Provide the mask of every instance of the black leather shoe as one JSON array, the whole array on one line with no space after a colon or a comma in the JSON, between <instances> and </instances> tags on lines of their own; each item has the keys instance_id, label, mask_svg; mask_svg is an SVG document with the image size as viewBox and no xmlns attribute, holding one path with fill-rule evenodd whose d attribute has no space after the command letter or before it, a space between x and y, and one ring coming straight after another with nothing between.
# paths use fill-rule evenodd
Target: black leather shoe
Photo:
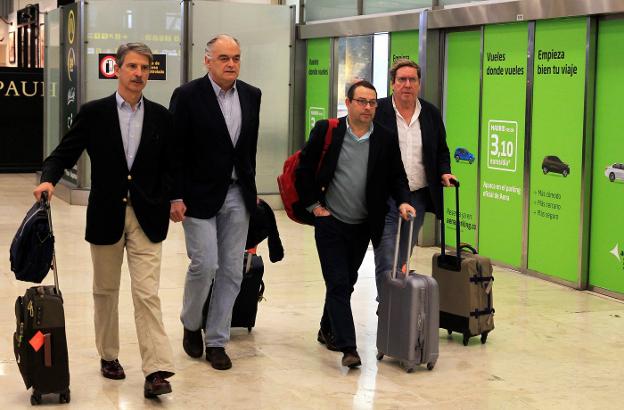
<instances>
[{"instance_id":1,"label":"black leather shoe","mask_svg":"<svg viewBox=\"0 0 624 410\"><path fill-rule=\"evenodd\" d=\"M226 353L224 347L206 347L206 360L210 362L213 368L220 370L226 370L232 368L232 363L230 359Z\"/></svg>"},{"instance_id":2,"label":"black leather shoe","mask_svg":"<svg viewBox=\"0 0 624 410\"><path fill-rule=\"evenodd\" d=\"M171 373L156 372L147 376L145 381L144 388L144 397L149 398L154 398L159 395L170 393L173 391L170 384L165 378L166 375Z\"/></svg>"},{"instance_id":3,"label":"black leather shoe","mask_svg":"<svg viewBox=\"0 0 624 410\"><path fill-rule=\"evenodd\" d=\"M101 372L104 377L107 378L116 380L125 379L125 373L123 368L117 359L112 361L108 361L101 359Z\"/></svg>"},{"instance_id":4,"label":"black leather shoe","mask_svg":"<svg viewBox=\"0 0 624 410\"><path fill-rule=\"evenodd\" d=\"M317 341L321 343L321 344L325 344L327 349L333 351L339 351L339 350L335 345L333 341L333 337L329 334L325 332L324 333L322 329L319 329L317 336Z\"/></svg>"},{"instance_id":5,"label":"black leather shoe","mask_svg":"<svg viewBox=\"0 0 624 410\"><path fill-rule=\"evenodd\" d=\"M361 360L357 350L353 349L351 349L343 352L342 365L346 367L353 368L355 368L361 366Z\"/></svg>"},{"instance_id":6,"label":"black leather shoe","mask_svg":"<svg viewBox=\"0 0 624 410\"><path fill-rule=\"evenodd\" d=\"M195 331L191 331L185 328L184 327L183 347L185 352L190 356L194 358L200 358L203 353L203 341L202 336L201 329Z\"/></svg>"}]
</instances>

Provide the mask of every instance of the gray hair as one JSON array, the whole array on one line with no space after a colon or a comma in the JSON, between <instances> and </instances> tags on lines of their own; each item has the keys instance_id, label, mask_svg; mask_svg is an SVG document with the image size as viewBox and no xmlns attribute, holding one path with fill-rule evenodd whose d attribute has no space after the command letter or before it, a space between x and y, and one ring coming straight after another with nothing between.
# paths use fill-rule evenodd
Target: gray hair
<instances>
[{"instance_id":1,"label":"gray hair","mask_svg":"<svg viewBox=\"0 0 624 410\"><path fill-rule=\"evenodd\" d=\"M227 40L235 42L240 49L240 44L238 40L235 38L229 35L225 34L219 34L207 42L205 49L205 54L209 59L212 58L212 53L214 45L218 40Z\"/></svg>"},{"instance_id":2,"label":"gray hair","mask_svg":"<svg viewBox=\"0 0 624 410\"><path fill-rule=\"evenodd\" d=\"M116 63L120 68L122 65L126 55L130 52L134 52L147 57L149 60L150 66L153 61L153 55L151 49L146 45L142 43L128 43L120 45L117 51L116 56Z\"/></svg>"}]
</instances>

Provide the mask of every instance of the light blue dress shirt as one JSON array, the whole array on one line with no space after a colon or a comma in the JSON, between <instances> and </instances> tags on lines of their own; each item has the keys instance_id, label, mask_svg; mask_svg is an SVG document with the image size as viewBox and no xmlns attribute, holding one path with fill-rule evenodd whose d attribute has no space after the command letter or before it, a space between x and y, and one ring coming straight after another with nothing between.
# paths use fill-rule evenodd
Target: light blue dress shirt
<instances>
[{"instance_id":1,"label":"light blue dress shirt","mask_svg":"<svg viewBox=\"0 0 624 410\"><path fill-rule=\"evenodd\" d=\"M122 139L128 170L131 170L141 139L142 129L144 117L144 111L143 96L139 101L134 110L132 109L131 105L122 98L118 92L116 92L116 97L117 109Z\"/></svg>"},{"instance_id":2,"label":"light blue dress shirt","mask_svg":"<svg viewBox=\"0 0 624 410\"><path fill-rule=\"evenodd\" d=\"M238 91L236 87L236 82L230 90L225 91L208 75L216 95L218 103L226 123L229 134L233 144L235 146L240 135L242 120L242 113ZM231 176L233 180L238 179L234 168Z\"/></svg>"}]
</instances>

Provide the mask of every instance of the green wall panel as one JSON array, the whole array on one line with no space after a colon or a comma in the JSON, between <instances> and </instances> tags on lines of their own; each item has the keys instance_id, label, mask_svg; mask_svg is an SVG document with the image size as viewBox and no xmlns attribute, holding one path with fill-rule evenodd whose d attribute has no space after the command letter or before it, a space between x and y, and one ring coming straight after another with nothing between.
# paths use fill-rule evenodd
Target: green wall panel
<instances>
[{"instance_id":1,"label":"green wall panel","mask_svg":"<svg viewBox=\"0 0 624 410\"><path fill-rule=\"evenodd\" d=\"M481 174L480 189L479 247L481 253L495 260L517 267L521 265L522 249L524 152L525 129L528 22L485 26L484 39L480 167Z\"/></svg>"},{"instance_id":2,"label":"green wall panel","mask_svg":"<svg viewBox=\"0 0 624 410\"><path fill-rule=\"evenodd\" d=\"M308 138L310 132L316 121L329 117L330 88L330 81L331 43L329 38L323 38L308 40L307 47L306 94L306 138Z\"/></svg>"},{"instance_id":3,"label":"green wall panel","mask_svg":"<svg viewBox=\"0 0 624 410\"><path fill-rule=\"evenodd\" d=\"M624 93L624 83L623 79L624 55L622 48L624 41L624 21L620 20L600 21L598 30L594 146L590 248L590 265L589 284L615 292L624 293L624 214L622 210L624 202L624 182L617 169L611 168L615 164L624 164L624 114L622 108L622 97ZM608 176L613 172L615 178L612 183Z\"/></svg>"},{"instance_id":4,"label":"green wall panel","mask_svg":"<svg viewBox=\"0 0 624 410\"><path fill-rule=\"evenodd\" d=\"M389 65L391 66L396 59L402 58L406 58L418 63L419 43L419 33L417 29L413 31L403 31L390 33L390 40Z\"/></svg>"},{"instance_id":5,"label":"green wall panel","mask_svg":"<svg viewBox=\"0 0 624 410\"><path fill-rule=\"evenodd\" d=\"M447 132L447 141L451 155L452 171L461 183L460 196L460 207L461 241L476 245L478 174L478 151L480 78L481 64L480 59L481 31L466 31L449 33L446 38L446 68L444 119ZM453 189L445 189L445 208L444 212L447 243L454 246L455 230L455 202Z\"/></svg>"},{"instance_id":6,"label":"green wall panel","mask_svg":"<svg viewBox=\"0 0 624 410\"><path fill-rule=\"evenodd\" d=\"M535 33L534 75L531 146L529 234L528 247L528 269L576 283L579 278L579 246L584 118L585 90L585 60L587 29L586 18L537 21Z\"/></svg>"}]
</instances>

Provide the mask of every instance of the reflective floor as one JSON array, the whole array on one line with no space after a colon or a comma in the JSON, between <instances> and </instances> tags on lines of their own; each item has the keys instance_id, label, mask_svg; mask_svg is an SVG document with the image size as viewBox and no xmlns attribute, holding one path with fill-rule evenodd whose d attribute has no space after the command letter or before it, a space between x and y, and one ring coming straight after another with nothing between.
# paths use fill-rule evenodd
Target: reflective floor
<instances>
[{"instance_id":1,"label":"reflective floor","mask_svg":"<svg viewBox=\"0 0 624 410\"><path fill-rule=\"evenodd\" d=\"M249 335L246 329L234 329L228 349L234 365L229 371L214 371L204 359L190 359L182 349L182 327L179 318L187 259L181 225L173 225L164 244L161 295L165 323L174 351L177 373L171 380L174 392L155 401L142 398L143 383L127 271L124 267L120 300L121 344L120 360L128 377L121 382L101 378L92 322L91 265L88 245L84 240L85 208L54 200L53 209L61 290L64 296L71 371L71 403L62 408L131 409L149 408L282 409L389 409L412 408L453 409L571 409L591 409L622 408L622 382L624 378L624 303L591 293L577 291L501 268L495 268L496 328L483 346L476 337L465 348L458 333L448 338L445 331L440 331L440 357L433 372L422 367L407 375L393 359L376 360L376 330L374 270L372 251L367 254L352 301L359 347L363 363L361 369L348 371L340 365L341 354L327 350L315 340L325 290L314 245L312 229L290 222L282 211L276 214L286 254L284 261L271 265L265 242L257 252L265 258L266 300L260 304L257 325ZM33 200L31 193L35 179L33 174L0 175L0 325L0 409L30 408L29 396L18 372L12 349L12 335L15 330L14 303L17 296L22 295L29 284L16 281L9 267L8 248L14 233ZM433 248L417 248L414 260L417 271L430 275ZM44 403L56 403L56 396L44 396Z\"/></svg>"}]
</instances>

